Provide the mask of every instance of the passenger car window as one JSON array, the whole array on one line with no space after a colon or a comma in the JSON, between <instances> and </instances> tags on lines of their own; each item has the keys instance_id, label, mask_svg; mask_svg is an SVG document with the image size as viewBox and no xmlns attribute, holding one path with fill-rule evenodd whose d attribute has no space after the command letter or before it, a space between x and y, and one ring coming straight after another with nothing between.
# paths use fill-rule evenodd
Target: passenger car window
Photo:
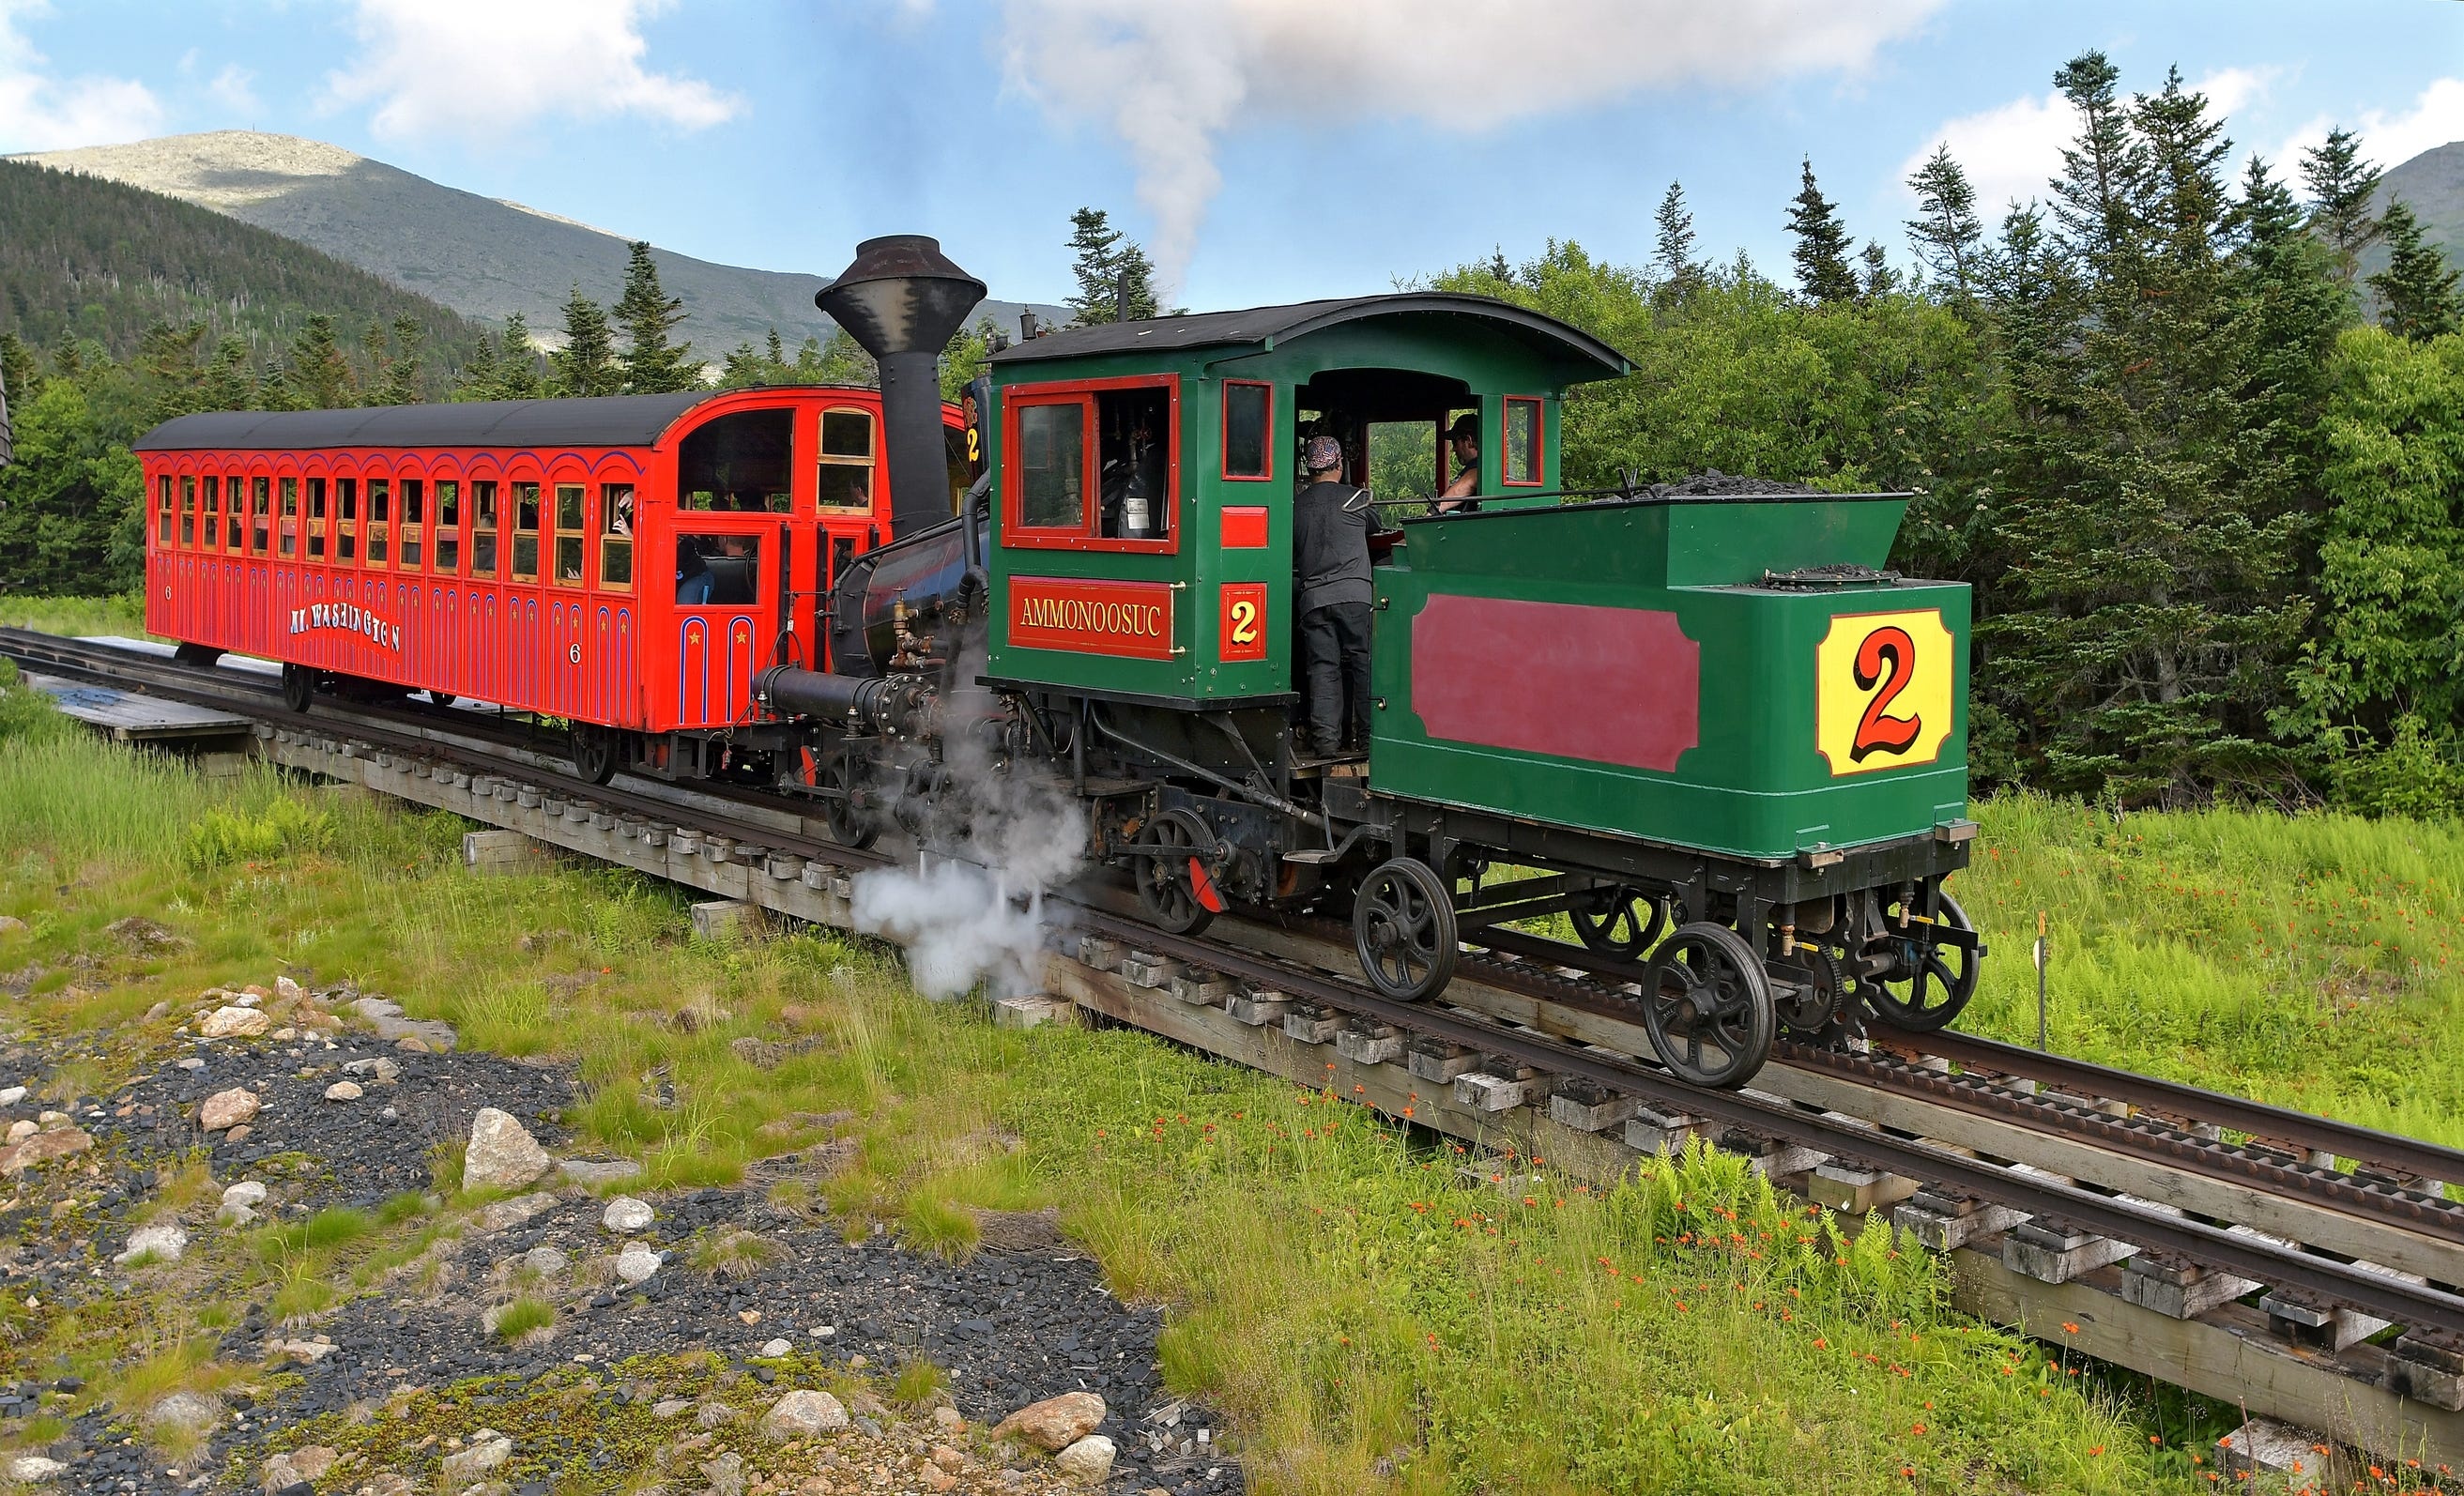
<instances>
[{"instance_id":1,"label":"passenger car window","mask_svg":"<svg viewBox=\"0 0 2464 1496\"><path fill-rule=\"evenodd\" d=\"M176 506L174 478L169 474L160 475L158 482L159 502L158 543L168 546L173 540Z\"/></svg>"},{"instance_id":2,"label":"passenger car window","mask_svg":"<svg viewBox=\"0 0 2464 1496\"><path fill-rule=\"evenodd\" d=\"M435 486L435 504L433 554L435 571L441 575L452 575L458 571L461 552L459 529L461 515L459 500L460 485L456 480L438 480Z\"/></svg>"},{"instance_id":3,"label":"passenger car window","mask_svg":"<svg viewBox=\"0 0 2464 1496\"><path fill-rule=\"evenodd\" d=\"M633 579L634 486L627 484L602 484L600 514L599 584L608 589L631 590Z\"/></svg>"},{"instance_id":4,"label":"passenger car window","mask_svg":"<svg viewBox=\"0 0 2464 1496\"><path fill-rule=\"evenodd\" d=\"M564 586L583 585L584 486L580 484L559 484L555 490L555 539L553 583Z\"/></svg>"},{"instance_id":5,"label":"passenger car window","mask_svg":"<svg viewBox=\"0 0 2464 1496\"><path fill-rule=\"evenodd\" d=\"M514 508L515 532L511 563L513 581L532 582L538 579L539 557L539 516L541 486L534 482L518 482L512 485Z\"/></svg>"},{"instance_id":6,"label":"passenger car window","mask_svg":"<svg viewBox=\"0 0 2464 1496\"><path fill-rule=\"evenodd\" d=\"M762 538L737 534L679 533L676 538L675 600L680 606L754 605L761 601L760 577L762 555Z\"/></svg>"},{"instance_id":7,"label":"passenger car window","mask_svg":"<svg viewBox=\"0 0 2464 1496\"><path fill-rule=\"evenodd\" d=\"M498 534L501 523L497 483L493 480L474 480L472 485L472 499L473 517L472 552L472 577L480 580L493 579L496 574L498 552Z\"/></svg>"},{"instance_id":8,"label":"passenger car window","mask_svg":"<svg viewBox=\"0 0 2464 1496\"><path fill-rule=\"evenodd\" d=\"M861 513L870 509L874 446L874 424L870 412L851 409L824 410L821 419L821 449L816 499L822 508Z\"/></svg>"},{"instance_id":9,"label":"passenger car window","mask_svg":"<svg viewBox=\"0 0 2464 1496\"><path fill-rule=\"evenodd\" d=\"M285 558L295 557L297 553L299 504L298 480L295 475L279 478L280 500L279 522L279 555Z\"/></svg>"},{"instance_id":10,"label":"passenger car window","mask_svg":"<svg viewBox=\"0 0 2464 1496\"><path fill-rule=\"evenodd\" d=\"M366 481L366 518L364 527L365 556L367 563L373 566L384 566L388 561L391 496L390 479L373 478Z\"/></svg>"},{"instance_id":11,"label":"passenger car window","mask_svg":"<svg viewBox=\"0 0 2464 1496\"><path fill-rule=\"evenodd\" d=\"M424 562L425 482L421 478L400 479L400 510L397 541L398 562L403 570L418 570Z\"/></svg>"}]
</instances>

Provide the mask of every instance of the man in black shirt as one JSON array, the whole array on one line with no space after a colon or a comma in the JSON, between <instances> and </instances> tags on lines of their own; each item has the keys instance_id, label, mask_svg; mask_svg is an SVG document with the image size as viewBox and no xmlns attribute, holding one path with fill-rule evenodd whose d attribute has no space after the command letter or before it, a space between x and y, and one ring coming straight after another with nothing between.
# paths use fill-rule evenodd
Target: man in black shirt
<instances>
[{"instance_id":1,"label":"man in black shirt","mask_svg":"<svg viewBox=\"0 0 2464 1496\"><path fill-rule=\"evenodd\" d=\"M1365 751L1369 739L1372 585L1369 537L1375 520L1369 494L1340 480L1341 447L1334 437L1322 435L1310 440L1305 457L1311 480L1295 499L1296 607L1307 709L1306 748L1315 757L1330 758L1347 750Z\"/></svg>"}]
</instances>

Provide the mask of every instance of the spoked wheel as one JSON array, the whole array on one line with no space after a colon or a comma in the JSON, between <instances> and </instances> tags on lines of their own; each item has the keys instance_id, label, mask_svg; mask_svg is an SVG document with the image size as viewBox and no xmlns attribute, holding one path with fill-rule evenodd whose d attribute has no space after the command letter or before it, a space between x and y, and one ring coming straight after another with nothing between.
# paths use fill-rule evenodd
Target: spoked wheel
<instances>
[{"instance_id":1,"label":"spoked wheel","mask_svg":"<svg viewBox=\"0 0 2464 1496\"><path fill-rule=\"evenodd\" d=\"M1698 921L1678 928L1651 957L1643 990L1643 1023L1660 1061L1683 1081L1713 1089L1741 1086L1762 1067L1773 1039L1776 1021L1772 990L1760 960L1744 939L1724 926Z\"/></svg>"},{"instance_id":2,"label":"spoked wheel","mask_svg":"<svg viewBox=\"0 0 2464 1496\"><path fill-rule=\"evenodd\" d=\"M621 764L621 737L615 731L593 724L574 723L570 730L572 753L578 776L596 786L610 782Z\"/></svg>"},{"instance_id":3,"label":"spoked wheel","mask_svg":"<svg viewBox=\"0 0 2464 1496\"><path fill-rule=\"evenodd\" d=\"M288 663L281 667L282 695L286 708L296 714L307 714L313 703L317 683L317 672L305 666Z\"/></svg>"},{"instance_id":4,"label":"spoked wheel","mask_svg":"<svg viewBox=\"0 0 2464 1496\"><path fill-rule=\"evenodd\" d=\"M1145 919L1170 935L1194 935L1203 930L1224 904L1215 886L1211 866L1218 854L1217 840L1203 820L1191 810L1177 808L1161 812L1141 830L1134 845L1141 850L1134 867L1136 895Z\"/></svg>"},{"instance_id":5,"label":"spoked wheel","mask_svg":"<svg viewBox=\"0 0 2464 1496\"><path fill-rule=\"evenodd\" d=\"M1450 887L1428 866L1410 857L1397 857L1379 866L1363 880L1354 903L1353 925L1356 957L1372 986L1390 999L1416 1002L1441 992L1450 980L1456 963L1459 931Z\"/></svg>"},{"instance_id":6,"label":"spoked wheel","mask_svg":"<svg viewBox=\"0 0 2464 1496\"><path fill-rule=\"evenodd\" d=\"M1831 1037L1835 1024L1853 1014L1844 1013L1845 980L1838 961L1826 952L1811 946L1800 946L1793 956L1773 958L1767 971L1772 980L1776 1012L1780 1023L1793 1036L1816 1040Z\"/></svg>"},{"instance_id":7,"label":"spoked wheel","mask_svg":"<svg viewBox=\"0 0 2464 1496\"><path fill-rule=\"evenodd\" d=\"M1863 986L1869 1001L1880 1018L1896 1027L1916 1032L1938 1031L1953 1022L1974 995L1980 969L1979 953L1954 945L1934 943L1926 927L1913 922L1903 931L1894 924L1885 938L1896 950L1893 967ZM1939 894L1937 922L1942 927L1968 933L1975 928L1961 907L1948 894Z\"/></svg>"},{"instance_id":8,"label":"spoked wheel","mask_svg":"<svg viewBox=\"0 0 2464 1496\"><path fill-rule=\"evenodd\" d=\"M1630 886L1617 885L1596 890L1568 912L1576 935L1586 949L1621 960L1633 960L1650 951L1667 926L1667 907L1662 900Z\"/></svg>"},{"instance_id":9,"label":"spoked wheel","mask_svg":"<svg viewBox=\"0 0 2464 1496\"><path fill-rule=\"evenodd\" d=\"M869 847L878 837L879 827L874 818L856 802L860 789L856 766L847 752L831 754L825 768L825 787L831 792L825 801L825 817L831 838L842 845L859 850Z\"/></svg>"}]
</instances>

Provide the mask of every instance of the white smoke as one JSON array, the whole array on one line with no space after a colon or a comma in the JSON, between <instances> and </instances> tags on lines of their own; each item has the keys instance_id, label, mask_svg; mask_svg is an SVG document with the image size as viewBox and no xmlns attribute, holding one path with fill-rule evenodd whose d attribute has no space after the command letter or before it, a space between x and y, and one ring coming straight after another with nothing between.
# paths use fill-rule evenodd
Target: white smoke
<instances>
[{"instance_id":1,"label":"white smoke","mask_svg":"<svg viewBox=\"0 0 2464 1496\"><path fill-rule=\"evenodd\" d=\"M943 763L950 781L936 806L943 825L962 828L952 857L929 858L914 868L866 869L855 877L851 911L858 930L891 939L905 948L912 980L920 992L935 1001L961 996L981 983L1001 997L1041 990L1045 937L1055 917L1044 894L1074 878L1086 863L1086 812L1062 781L1041 760L1002 759L995 741L975 728L995 718L992 693L972 684L985 665L980 644L972 642L962 653L955 676L968 684L942 698Z\"/></svg>"},{"instance_id":2,"label":"white smoke","mask_svg":"<svg viewBox=\"0 0 2464 1496\"><path fill-rule=\"evenodd\" d=\"M1127 145L1137 171L1139 200L1154 220L1152 250L1166 286L1177 284L1220 180L1215 143L1234 126L1325 125L1362 117L1414 119L1464 133L1616 99L1654 87L1683 84L1763 86L1796 74L1861 71L1881 45L1914 31L1944 0L1007 0L1001 46L1008 83L1056 114L1106 123Z\"/></svg>"}]
</instances>

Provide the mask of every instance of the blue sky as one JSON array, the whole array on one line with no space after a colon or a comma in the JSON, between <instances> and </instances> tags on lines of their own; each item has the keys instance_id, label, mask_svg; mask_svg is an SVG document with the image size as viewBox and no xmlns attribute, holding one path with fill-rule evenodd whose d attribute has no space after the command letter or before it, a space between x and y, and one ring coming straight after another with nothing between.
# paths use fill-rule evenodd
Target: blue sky
<instances>
[{"instance_id":1,"label":"blue sky","mask_svg":"<svg viewBox=\"0 0 2464 1496\"><path fill-rule=\"evenodd\" d=\"M2069 127L2049 95L2052 70L2083 47L2104 48L2134 88L2155 88L2171 63L2226 104L2237 144L2277 160L2334 122L2357 125L2383 165L2464 135L2464 7L2450 0L2185 0L2026 4L2005 0L883 0L877 4L653 3L648 0L271 0L266 3L0 0L0 153L242 126L319 138L464 189L518 201L716 261L830 274L868 233L926 231L1005 297L1047 300L1067 291L1067 212L1094 203L1156 249L1185 304L1200 309L1374 290L1501 249L1519 260L1559 236L1620 262L1648 254L1651 212L1671 179L1684 183L1705 253L1785 265L1785 208L1806 154L1852 229L1904 260L1905 167L1945 138L1992 198L2038 189Z\"/></svg>"}]
</instances>

